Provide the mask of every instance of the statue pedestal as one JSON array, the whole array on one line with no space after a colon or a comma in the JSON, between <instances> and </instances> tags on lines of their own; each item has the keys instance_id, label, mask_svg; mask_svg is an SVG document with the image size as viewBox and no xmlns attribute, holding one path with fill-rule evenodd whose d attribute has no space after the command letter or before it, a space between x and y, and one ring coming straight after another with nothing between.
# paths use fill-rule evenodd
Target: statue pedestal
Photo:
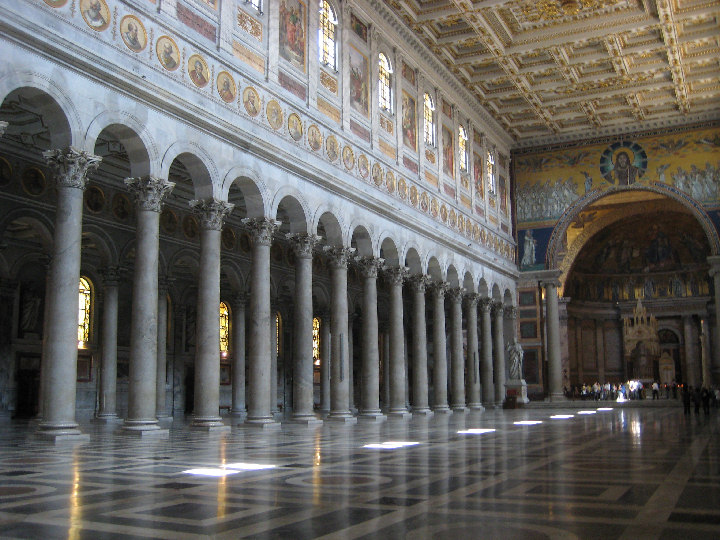
<instances>
[{"instance_id":1,"label":"statue pedestal","mask_svg":"<svg viewBox=\"0 0 720 540\"><path fill-rule=\"evenodd\" d=\"M505 383L506 391L506 395L510 394L514 394L517 400L517 403L528 404L529 400L527 396L527 382L523 379L510 379Z\"/></svg>"}]
</instances>

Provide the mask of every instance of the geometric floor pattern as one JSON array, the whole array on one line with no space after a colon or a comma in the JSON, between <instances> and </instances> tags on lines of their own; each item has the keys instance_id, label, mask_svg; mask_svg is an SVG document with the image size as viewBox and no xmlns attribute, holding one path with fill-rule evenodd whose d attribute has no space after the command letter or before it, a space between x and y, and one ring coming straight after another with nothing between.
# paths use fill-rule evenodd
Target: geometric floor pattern
<instances>
[{"instance_id":1,"label":"geometric floor pattern","mask_svg":"<svg viewBox=\"0 0 720 540\"><path fill-rule=\"evenodd\" d=\"M325 423L317 428L284 424L277 430L237 427L223 434L196 433L176 419L171 428L169 439L140 441L123 435L113 427L88 423L81 426L91 439L86 445L52 445L32 439L33 426L12 420L0 423L0 538L64 539L145 538L182 539L214 538L295 539L545 539L720 539L720 413L686 417L679 407L597 409L593 402L584 415L577 408L494 410L350 425ZM515 424L524 421L541 421L535 424ZM185 472L200 469L201 475Z\"/></svg>"}]
</instances>

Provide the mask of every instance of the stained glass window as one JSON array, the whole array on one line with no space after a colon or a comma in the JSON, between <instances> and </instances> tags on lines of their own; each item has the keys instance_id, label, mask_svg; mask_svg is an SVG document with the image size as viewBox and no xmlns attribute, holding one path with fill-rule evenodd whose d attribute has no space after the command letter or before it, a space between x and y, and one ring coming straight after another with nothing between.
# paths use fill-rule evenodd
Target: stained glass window
<instances>
[{"instance_id":1,"label":"stained glass window","mask_svg":"<svg viewBox=\"0 0 720 540\"><path fill-rule=\"evenodd\" d=\"M461 170L467 172L469 167L468 166L467 137L466 131L463 126L459 126L458 135L459 157L459 162Z\"/></svg>"},{"instance_id":2,"label":"stained glass window","mask_svg":"<svg viewBox=\"0 0 720 540\"><path fill-rule=\"evenodd\" d=\"M220 351L223 358L227 357L229 351L230 331L230 316L228 306L222 301L219 308L220 326Z\"/></svg>"},{"instance_id":3,"label":"stained glass window","mask_svg":"<svg viewBox=\"0 0 720 540\"><path fill-rule=\"evenodd\" d=\"M320 62L327 65L333 69L336 69L336 37L337 19L334 11L330 3L325 0L321 0L320 4L319 35L318 39L320 44L319 50L320 58Z\"/></svg>"},{"instance_id":4,"label":"stained glass window","mask_svg":"<svg viewBox=\"0 0 720 540\"><path fill-rule=\"evenodd\" d=\"M313 362L316 366L320 365L320 321L318 317L313 318L312 335L313 357Z\"/></svg>"},{"instance_id":5,"label":"stained glass window","mask_svg":"<svg viewBox=\"0 0 720 540\"><path fill-rule=\"evenodd\" d=\"M426 145L435 146L434 104L431 97L428 93L424 93L424 137Z\"/></svg>"},{"instance_id":6,"label":"stained glass window","mask_svg":"<svg viewBox=\"0 0 720 540\"><path fill-rule=\"evenodd\" d=\"M78 348L85 348L90 338L92 298L91 282L86 278L81 276L79 283L79 298L78 321Z\"/></svg>"},{"instance_id":7,"label":"stained glass window","mask_svg":"<svg viewBox=\"0 0 720 540\"><path fill-rule=\"evenodd\" d=\"M386 56L382 52L379 55L379 77L378 81L379 101L379 107L387 111L392 112L391 78L391 74L392 72L390 64Z\"/></svg>"}]
</instances>

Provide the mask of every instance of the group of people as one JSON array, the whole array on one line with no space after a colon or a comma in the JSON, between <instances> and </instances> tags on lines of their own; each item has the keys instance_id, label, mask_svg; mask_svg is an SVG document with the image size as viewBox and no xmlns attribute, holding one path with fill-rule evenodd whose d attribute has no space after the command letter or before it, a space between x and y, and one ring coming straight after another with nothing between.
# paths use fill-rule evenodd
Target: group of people
<instances>
[{"instance_id":1,"label":"group of people","mask_svg":"<svg viewBox=\"0 0 720 540\"><path fill-rule=\"evenodd\" d=\"M694 388L691 386L683 387L682 394L682 399L685 415L690 415L690 410L691 402L694 406L695 414L699 416L701 404L705 415L709 415L711 405L716 409L720 401L720 390L717 386L713 389L698 386Z\"/></svg>"}]
</instances>

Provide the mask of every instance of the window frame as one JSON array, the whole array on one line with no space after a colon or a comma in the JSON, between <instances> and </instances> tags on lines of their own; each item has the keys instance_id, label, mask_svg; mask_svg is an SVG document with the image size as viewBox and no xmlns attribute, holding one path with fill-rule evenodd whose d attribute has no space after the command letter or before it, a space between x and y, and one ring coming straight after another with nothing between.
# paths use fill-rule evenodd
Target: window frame
<instances>
[{"instance_id":1,"label":"window frame","mask_svg":"<svg viewBox=\"0 0 720 540\"><path fill-rule=\"evenodd\" d=\"M318 26L318 42L319 60L320 64L329 68L336 72L338 71L338 62L339 50L338 35L339 19L334 5L328 0L319 0L320 4ZM327 40L332 40L332 63L326 60L326 49L325 44ZM324 19L327 19L326 14L326 8L334 18L334 20L328 19L328 25L324 24ZM326 29L332 25L332 36L328 36Z\"/></svg>"},{"instance_id":2,"label":"window frame","mask_svg":"<svg viewBox=\"0 0 720 540\"><path fill-rule=\"evenodd\" d=\"M458 154L460 171L464 173L469 173L468 145L469 139L468 140L467 131L461 123L458 127Z\"/></svg>"},{"instance_id":3,"label":"window frame","mask_svg":"<svg viewBox=\"0 0 720 540\"><path fill-rule=\"evenodd\" d=\"M78 341L78 349L87 349L92 339L92 322L94 303L94 290L92 280L85 275L81 275L78 284L79 288L78 293L78 321L77 325L78 331L77 335ZM82 323L80 319L82 314L84 314ZM87 283L84 288L83 282Z\"/></svg>"},{"instance_id":4,"label":"window frame","mask_svg":"<svg viewBox=\"0 0 720 540\"><path fill-rule=\"evenodd\" d=\"M435 115L435 106L434 101L429 92L424 92L423 99L424 136L424 140L425 144L435 148L437 147Z\"/></svg>"},{"instance_id":5,"label":"window frame","mask_svg":"<svg viewBox=\"0 0 720 540\"><path fill-rule=\"evenodd\" d=\"M382 51L378 53L378 75L377 79L378 87L378 105L379 109L391 115L394 113L393 104L393 91L392 87L393 79L393 73L392 65L387 55ZM386 98L383 94L387 94Z\"/></svg>"}]
</instances>

